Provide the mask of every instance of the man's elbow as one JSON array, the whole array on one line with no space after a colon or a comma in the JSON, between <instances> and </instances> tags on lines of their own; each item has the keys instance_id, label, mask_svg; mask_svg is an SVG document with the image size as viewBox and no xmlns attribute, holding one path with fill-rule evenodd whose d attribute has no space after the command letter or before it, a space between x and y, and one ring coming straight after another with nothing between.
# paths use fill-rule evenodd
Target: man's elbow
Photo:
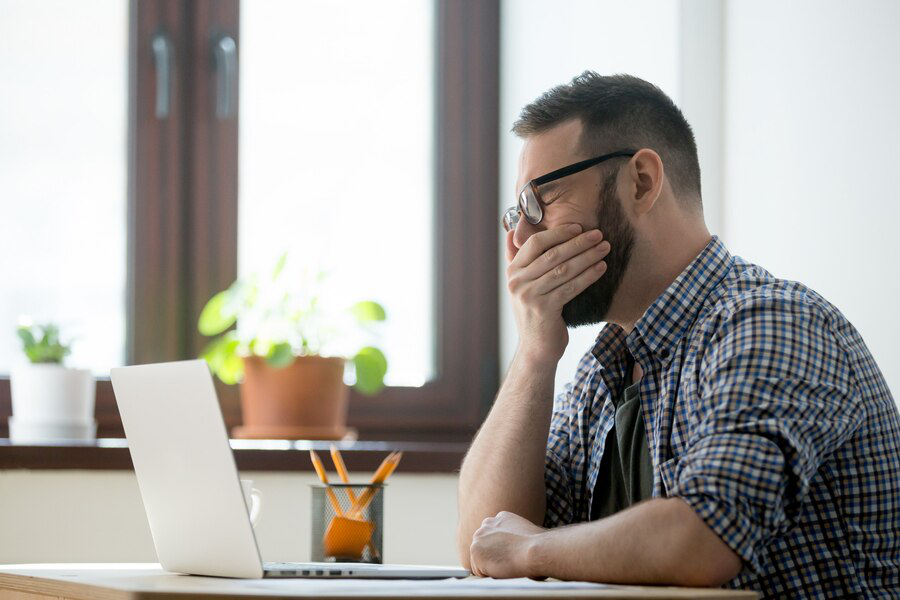
<instances>
[{"instance_id":1,"label":"man's elbow","mask_svg":"<svg viewBox=\"0 0 900 600\"><path fill-rule=\"evenodd\" d=\"M673 564L673 570L681 575L679 584L684 585L707 587L720 587L738 575L744 566L738 555L718 537L694 511L687 503L679 499L673 499L672 506L677 513L674 518L683 525L681 540L681 551L676 553L679 557L677 563Z\"/></svg>"},{"instance_id":2,"label":"man's elbow","mask_svg":"<svg viewBox=\"0 0 900 600\"><path fill-rule=\"evenodd\" d=\"M692 586L705 587L721 587L739 574L742 568L742 563L739 557L728 548L723 551L719 550L704 553L706 558L702 561L696 561L692 566L692 580L688 584Z\"/></svg>"}]
</instances>

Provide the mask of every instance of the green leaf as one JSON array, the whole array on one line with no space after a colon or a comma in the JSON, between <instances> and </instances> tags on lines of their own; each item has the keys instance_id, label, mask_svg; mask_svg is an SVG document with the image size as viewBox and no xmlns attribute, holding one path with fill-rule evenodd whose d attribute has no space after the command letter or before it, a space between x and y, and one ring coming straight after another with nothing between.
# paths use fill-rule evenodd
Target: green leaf
<instances>
[{"instance_id":1,"label":"green leaf","mask_svg":"<svg viewBox=\"0 0 900 600\"><path fill-rule=\"evenodd\" d=\"M243 359L236 353L227 356L221 368L218 373L219 378L225 383L229 385L233 385L238 383L243 379L244 371Z\"/></svg>"},{"instance_id":2,"label":"green leaf","mask_svg":"<svg viewBox=\"0 0 900 600\"><path fill-rule=\"evenodd\" d=\"M234 324L236 320L236 313L225 305L229 304L231 290L225 290L216 294L207 302L200 315L198 323L198 330L204 335L211 336L220 334Z\"/></svg>"},{"instance_id":3,"label":"green leaf","mask_svg":"<svg viewBox=\"0 0 900 600\"><path fill-rule=\"evenodd\" d=\"M294 360L295 356L291 344L284 342L273 345L270 348L266 358L267 364L273 367L280 368L290 365Z\"/></svg>"},{"instance_id":4,"label":"green leaf","mask_svg":"<svg viewBox=\"0 0 900 600\"><path fill-rule=\"evenodd\" d=\"M379 349L369 346L361 349L353 358L356 374L357 381L354 387L362 393L368 395L373 395L380 391L384 386L383 380L387 370L387 361L384 355Z\"/></svg>"},{"instance_id":5,"label":"green leaf","mask_svg":"<svg viewBox=\"0 0 900 600\"><path fill-rule=\"evenodd\" d=\"M26 353L33 347L36 345L36 341L32 332L30 328L26 326L21 326L17 328L17 333L20 339L22 340L24 349Z\"/></svg>"},{"instance_id":6,"label":"green leaf","mask_svg":"<svg viewBox=\"0 0 900 600\"><path fill-rule=\"evenodd\" d=\"M351 311L358 321L362 323L376 321L383 321L387 318L384 308L379 304L373 301L361 301L352 306Z\"/></svg>"},{"instance_id":7,"label":"green leaf","mask_svg":"<svg viewBox=\"0 0 900 600\"><path fill-rule=\"evenodd\" d=\"M59 329L57 325L50 323L43 326L44 333L44 337L43 339L49 343L54 343L58 342L59 338Z\"/></svg>"},{"instance_id":8,"label":"green leaf","mask_svg":"<svg viewBox=\"0 0 900 600\"><path fill-rule=\"evenodd\" d=\"M224 360L224 342L225 344L224 336L215 339L204 347L200 354L200 358L205 359L211 369L215 374L221 366Z\"/></svg>"},{"instance_id":9,"label":"green leaf","mask_svg":"<svg viewBox=\"0 0 900 600\"><path fill-rule=\"evenodd\" d=\"M48 347L45 359L46 357L46 362L61 364L66 356L70 353L70 349L57 342Z\"/></svg>"},{"instance_id":10,"label":"green leaf","mask_svg":"<svg viewBox=\"0 0 900 600\"><path fill-rule=\"evenodd\" d=\"M235 384L243 374L243 363L237 351L240 343L234 332L229 332L217 338L205 347L201 353L201 358L206 360L214 374L227 384Z\"/></svg>"}]
</instances>

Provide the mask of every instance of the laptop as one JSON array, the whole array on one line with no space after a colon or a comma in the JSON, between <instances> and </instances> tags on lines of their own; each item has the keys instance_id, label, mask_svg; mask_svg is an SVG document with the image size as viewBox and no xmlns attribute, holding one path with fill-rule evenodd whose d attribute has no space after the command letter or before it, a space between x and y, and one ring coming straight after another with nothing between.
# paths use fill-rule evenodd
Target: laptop
<instances>
[{"instance_id":1,"label":"laptop","mask_svg":"<svg viewBox=\"0 0 900 600\"><path fill-rule=\"evenodd\" d=\"M427 579L466 577L470 573L462 568L407 565L340 563L263 563L260 554L209 368L203 359L111 369L111 378L146 513L160 564L167 571L187 574L239 578L285 577Z\"/></svg>"}]
</instances>

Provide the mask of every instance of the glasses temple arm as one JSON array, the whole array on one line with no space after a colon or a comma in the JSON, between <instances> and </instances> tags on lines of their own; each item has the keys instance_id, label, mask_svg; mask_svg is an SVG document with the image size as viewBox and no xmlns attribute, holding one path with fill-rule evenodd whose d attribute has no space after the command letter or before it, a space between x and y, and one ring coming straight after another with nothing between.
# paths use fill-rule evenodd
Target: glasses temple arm
<instances>
[{"instance_id":1,"label":"glasses temple arm","mask_svg":"<svg viewBox=\"0 0 900 600\"><path fill-rule=\"evenodd\" d=\"M610 159L623 156L632 157L636 152L632 150L623 150L578 162L546 174L533 180L534 185L540 185L573 174Z\"/></svg>"}]
</instances>

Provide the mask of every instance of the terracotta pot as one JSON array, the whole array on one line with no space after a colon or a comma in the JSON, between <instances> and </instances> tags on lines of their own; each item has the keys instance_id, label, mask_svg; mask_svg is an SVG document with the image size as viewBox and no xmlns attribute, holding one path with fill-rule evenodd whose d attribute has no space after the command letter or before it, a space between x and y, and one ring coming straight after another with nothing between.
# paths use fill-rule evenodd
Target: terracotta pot
<instances>
[{"instance_id":1,"label":"terracotta pot","mask_svg":"<svg viewBox=\"0 0 900 600\"><path fill-rule=\"evenodd\" d=\"M312 356L297 357L292 364L282 368L271 367L262 357L244 357L245 374L240 390L244 426L235 428L233 435L240 438L289 439L342 439L347 433L348 388L343 382L344 358Z\"/></svg>"}]
</instances>

